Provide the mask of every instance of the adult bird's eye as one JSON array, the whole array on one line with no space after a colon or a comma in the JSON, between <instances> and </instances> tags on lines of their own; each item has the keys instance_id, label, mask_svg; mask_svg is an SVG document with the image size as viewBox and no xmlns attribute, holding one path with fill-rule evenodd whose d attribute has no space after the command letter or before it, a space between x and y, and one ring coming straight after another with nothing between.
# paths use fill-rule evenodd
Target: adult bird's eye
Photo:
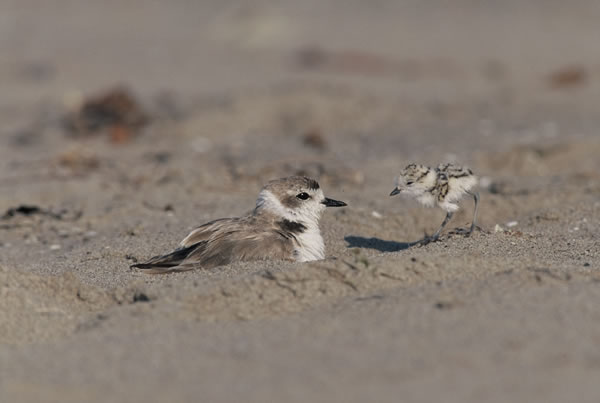
<instances>
[{"instance_id":1,"label":"adult bird's eye","mask_svg":"<svg viewBox=\"0 0 600 403\"><path fill-rule=\"evenodd\" d=\"M296 197L302 200L307 200L310 196L305 192L301 192L303 193L298 194Z\"/></svg>"}]
</instances>

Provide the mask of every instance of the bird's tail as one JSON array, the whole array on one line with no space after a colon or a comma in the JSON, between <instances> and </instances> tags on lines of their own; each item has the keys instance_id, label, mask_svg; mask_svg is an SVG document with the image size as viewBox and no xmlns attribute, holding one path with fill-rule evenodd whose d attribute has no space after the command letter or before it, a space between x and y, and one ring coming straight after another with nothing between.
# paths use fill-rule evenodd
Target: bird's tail
<instances>
[{"instance_id":1,"label":"bird's tail","mask_svg":"<svg viewBox=\"0 0 600 403\"><path fill-rule=\"evenodd\" d=\"M147 261L142 263L137 263L130 266L130 268L136 268L144 270L147 273L157 274L162 273L176 272L192 270L194 265L182 264L192 251L196 249L199 245L206 241L202 241L187 247L180 248L168 254L153 257Z\"/></svg>"}]
</instances>

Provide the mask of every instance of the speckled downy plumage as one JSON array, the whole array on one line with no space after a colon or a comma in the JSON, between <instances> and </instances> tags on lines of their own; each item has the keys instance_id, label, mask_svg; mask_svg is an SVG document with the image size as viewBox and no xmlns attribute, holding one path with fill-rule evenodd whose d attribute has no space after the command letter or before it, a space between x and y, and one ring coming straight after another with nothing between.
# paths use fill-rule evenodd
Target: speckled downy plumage
<instances>
[{"instance_id":1,"label":"speckled downy plumage","mask_svg":"<svg viewBox=\"0 0 600 403\"><path fill-rule=\"evenodd\" d=\"M478 193L471 190L478 184L478 179L469 168L448 163L439 165L435 168L412 163L406 166L397 178L396 186L389 196L404 194L415 199L424 206L431 207L437 206L447 212L446 216L440 227L431 237L425 238L426 242L437 240L441 232L453 215L459 208L458 201L467 193L474 198L475 205L472 223L467 235L471 234L476 226L479 197Z\"/></svg>"}]
</instances>

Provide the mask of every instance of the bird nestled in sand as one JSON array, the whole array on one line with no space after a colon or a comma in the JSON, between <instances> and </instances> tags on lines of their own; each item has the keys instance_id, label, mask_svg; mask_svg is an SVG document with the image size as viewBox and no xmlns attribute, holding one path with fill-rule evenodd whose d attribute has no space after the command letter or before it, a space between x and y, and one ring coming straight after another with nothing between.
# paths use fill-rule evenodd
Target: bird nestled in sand
<instances>
[{"instance_id":1,"label":"bird nestled in sand","mask_svg":"<svg viewBox=\"0 0 600 403\"><path fill-rule=\"evenodd\" d=\"M260 192L254 209L250 214L240 217L218 219L207 223L195 229L182 240L179 248L169 254L153 257L147 262L131 265L148 273L163 273L187 271L199 268L210 268L235 262L259 260L285 260L303 262L323 259L325 255L325 245L319 229L319 221L325 207L346 207L346 203L325 197L317 181L306 177L293 176L269 181Z\"/></svg>"},{"instance_id":2,"label":"bird nestled in sand","mask_svg":"<svg viewBox=\"0 0 600 403\"><path fill-rule=\"evenodd\" d=\"M474 198L474 212L471 225L466 235L470 235L476 227L479 198L479 194L472 189L478 184L478 179L469 168L448 163L442 164L435 168L412 163L406 166L397 178L396 186L390 194L392 196L403 194L416 199L421 204L428 207L437 206L447 212L446 216L438 230L432 236L428 236L416 243L423 244L437 241L442 231L453 215L459 208L458 201L467 194Z\"/></svg>"}]
</instances>

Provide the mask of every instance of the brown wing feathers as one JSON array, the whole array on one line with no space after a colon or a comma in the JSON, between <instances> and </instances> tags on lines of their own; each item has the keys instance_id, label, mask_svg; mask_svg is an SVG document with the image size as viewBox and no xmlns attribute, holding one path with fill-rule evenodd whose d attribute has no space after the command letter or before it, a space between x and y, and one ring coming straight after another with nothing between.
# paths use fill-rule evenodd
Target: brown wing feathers
<instances>
[{"instance_id":1,"label":"brown wing feathers","mask_svg":"<svg viewBox=\"0 0 600 403\"><path fill-rule=\"evenodd\" d=\"M145 269L160 268L168 268L179 265L181 263L193 252L203 244L207 244L207 241L201 241L187 247L184 247L177 249L169 254L156 256L143 263L139 263L129 266L135 268Z\"/></svg>"}]
</instances>

